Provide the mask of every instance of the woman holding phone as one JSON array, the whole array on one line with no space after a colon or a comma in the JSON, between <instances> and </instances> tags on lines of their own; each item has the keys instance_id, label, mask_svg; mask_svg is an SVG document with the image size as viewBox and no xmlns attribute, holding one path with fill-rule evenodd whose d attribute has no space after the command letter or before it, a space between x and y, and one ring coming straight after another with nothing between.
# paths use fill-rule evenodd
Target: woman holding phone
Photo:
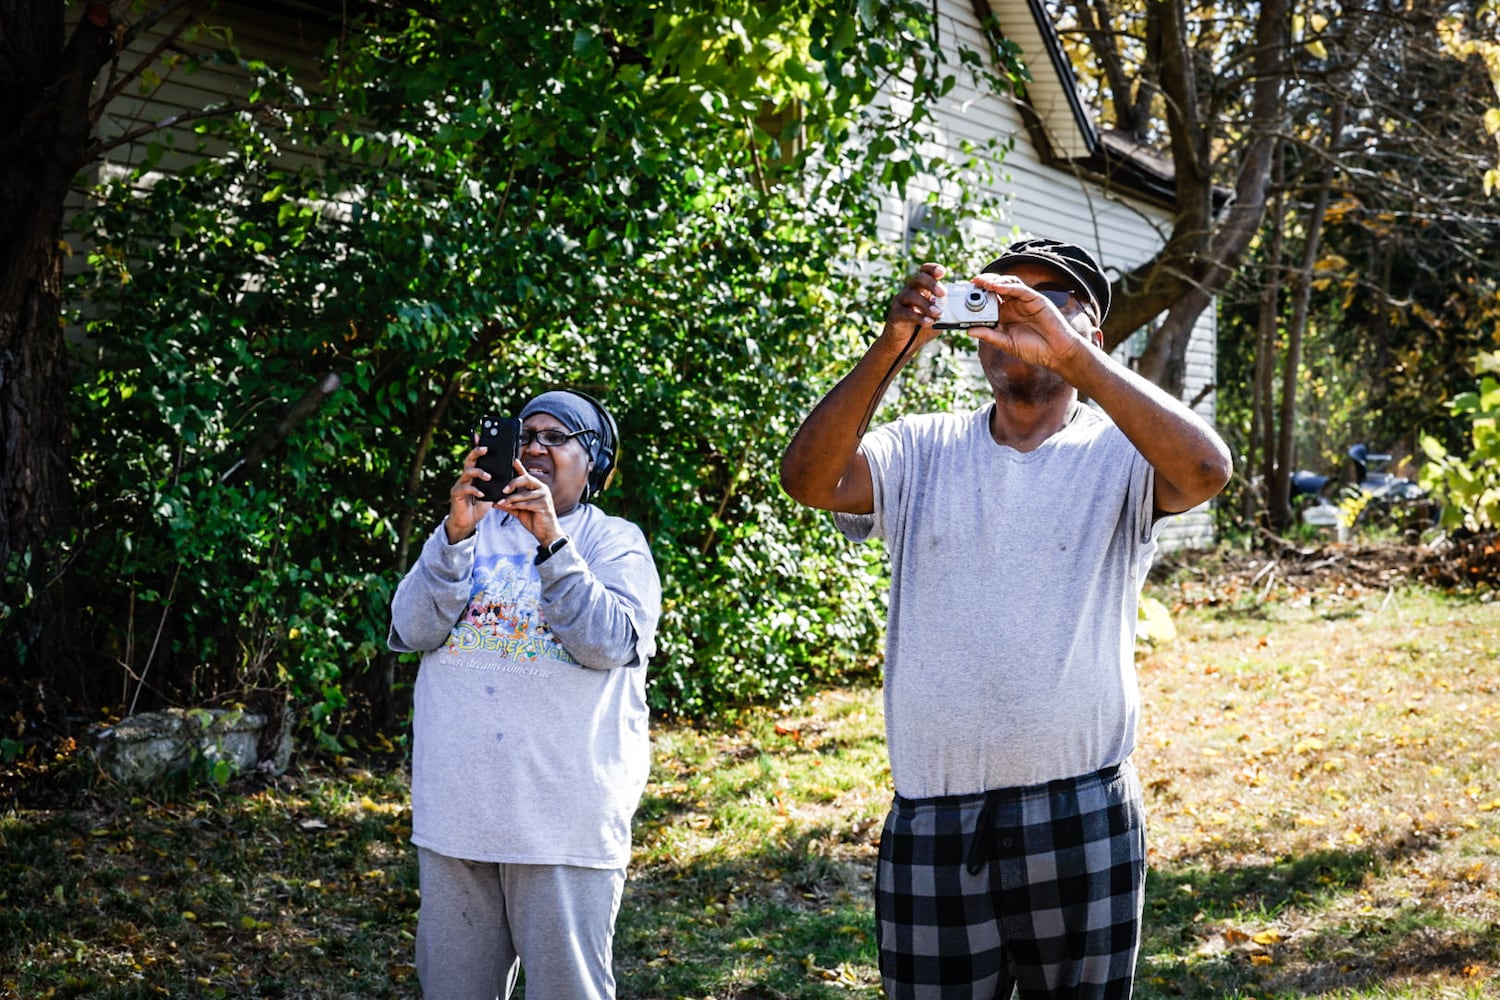
<instances>
[{"instance_id":1,"label":"woman holding phone","mask_svg":"<svg viewBox=\"0 0 1500 1000\"><path fill-rule=\"evenodd\" d=\"M604 513L591 501L608 483L618 452L616 423L598 400L574 390L553 390L532 399L520 412L519 453L508 470L486 462L486 446L472 448L450 493L447 513L393 597L389 644L395 651L423 653L414 695L412 776L413 842L418 850L421 898L415 957L424 995L430 998L507 998L524 968L528 1000L615 997L611 944L631 848L631 822L649 772L648 716L644 684L660 612L660 583L646 540L636 524Z\"/></svg>"}]
</instances>

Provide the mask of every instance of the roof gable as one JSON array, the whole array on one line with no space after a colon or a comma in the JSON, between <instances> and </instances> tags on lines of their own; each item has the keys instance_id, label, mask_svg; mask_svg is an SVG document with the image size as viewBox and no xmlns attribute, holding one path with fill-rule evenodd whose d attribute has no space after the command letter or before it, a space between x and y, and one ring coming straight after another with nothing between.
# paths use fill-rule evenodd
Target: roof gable
<instances>
[{"instance_id":1,"label":"roof gable","mask_svg":"<svg viewBox=\"0 0 1500 1000\"><path fill-rule=\"evenodd\" d=\"M1076 76L1043 0L973 0L983 23L997 27L999 34L1020 48L1031 79L1013 95L1040 159L1049 165L1085 172L1107 188L1124 190L1170 209L1175 202L1176 190L1171 163L1123 133L1099 130L1078 92Z\"/></svg>"}]
</instances>

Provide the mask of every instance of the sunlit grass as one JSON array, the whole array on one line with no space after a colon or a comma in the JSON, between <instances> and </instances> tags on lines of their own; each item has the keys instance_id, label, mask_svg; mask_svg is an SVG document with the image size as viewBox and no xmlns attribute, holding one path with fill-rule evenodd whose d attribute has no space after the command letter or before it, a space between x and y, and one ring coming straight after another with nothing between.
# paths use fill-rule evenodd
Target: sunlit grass
<instances>
[{"instance_id":1,"label":"sunlit grass","mask_svg":"<svg viewBox=\"0 0 1500 1000\"><path fill-rule=\"evenodd\" d=\"M1422 591L1274 594L1280 599L1199 604L1187 587L1178 611L1181 640L1142 659L1140 668L1148 715L1137 760L1146 780L1152 820L1152 884L1143 975L1151 995L1223 996L1240 989L1248 996L1492 996L1500 961L1500 751L1495 728L1500 705L1500 606L1455 601Z\"/></svg>"},{"instance_id":2,"label":"sunlit grass","mask_svg":"<svg viewBox=\"0 0 1500 1000\"><path fill-rule=\"evenodd\" d=\"M877 995L871 899L875 847L890 793L878 697L868 690L825 693L794 714L760 712L726 733L677 728L658 731L654 775L636 825L637 856L616 945L623 997Z\"/></svg>"},{"instance_id":3,"label":"sunlit grass","mask_svg":"<svg viewBox=\"0 0 1500 1000\"><path fill-rule=\"evenodd\" d=\"M1381 1000L1495 997L1500 951L1500 607L1410 589L1211 587L1189 579L1149 587L1173 611L1179 638L1138 659L1145 713L1136 760L1147 789L1152 849L1139 997ZM415 997L411 947L418 903L404 763L394 755L358 766L348 761L310 763L266 787L183 791L153 797L94 786L78 808L0 812L0 997ZM872 905L874 858L890 791L878 690L828 691L795 710L749 712L734 726L656 725L653 773L635 825L636 849L616 940L621 998L878 998Z\"/></svg>"}]
</instances>

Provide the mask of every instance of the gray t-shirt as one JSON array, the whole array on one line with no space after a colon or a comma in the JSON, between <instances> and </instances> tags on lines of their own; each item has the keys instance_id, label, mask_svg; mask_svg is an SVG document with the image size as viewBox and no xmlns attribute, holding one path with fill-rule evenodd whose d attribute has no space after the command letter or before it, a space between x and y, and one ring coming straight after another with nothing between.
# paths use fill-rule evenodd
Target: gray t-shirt
<instances>
[{"instance_id":1,"label":"gray t-shirt","mask_svg":"<svg viewBox=\"0 0 1500 1000\"><path fill-rule=\"evenodd\" d=\"M888 746L895 789L904 797L923 798L1031 785L1087 773L1125 761L1133 749L1140 704L1132 652L1139 594L1155 549L1152 468L1105 414L1078 404L1064 427L1033 451L1023 453L995 442L988 431L989 405L972 413L912 415L868 433L861 444L874 482L874 514L836 516L836 523L850 539L883 538L892 566L884 692Z\"/></svg>"},{"instance_id":2,"label":"gray t-shirt","mask_svg":"<svg viewBox=\"0 0 1500 1000\"><path fill-rule=\"evenodd\" d=\"M413 843L447 856L486 862L624 868L630 856L630 823L647 779L650 755L645 676L660 613L660 583L647 543L637 526L584 504L560 519L570 543L536 567L536 539L512 518L492 511L469 538L450 546L440 525L394 595L389 643L393 650L423 652L414 692L412 786Z\"/></svg>"}]
</instances>

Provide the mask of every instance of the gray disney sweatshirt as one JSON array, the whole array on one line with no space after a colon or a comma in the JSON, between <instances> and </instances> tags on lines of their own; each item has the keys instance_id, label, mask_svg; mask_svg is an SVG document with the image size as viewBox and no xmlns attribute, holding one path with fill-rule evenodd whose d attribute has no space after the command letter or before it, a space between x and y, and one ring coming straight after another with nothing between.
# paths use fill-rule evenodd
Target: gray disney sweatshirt
<instances>
[{"instance_id":1,"label":"gray disney sweatshirt","mask_svg":"<svg viewBox=\"0 0 1500 1000\"><path fill-rule=\"evenodd\" d=\"M571 542L537 567L536 540L511 517L494 511L482 519L474 535L451 546L441 525L430 537L393 598L389 647L399 652L423 652L414 695L412 787L414 843L447 856L489 862L624 868L630 855L630 823L647 779L650 752L644 676L660 614L660 583L645 537L634 524L582 504L559 521Z\"/></svg>"}]
</instances>

